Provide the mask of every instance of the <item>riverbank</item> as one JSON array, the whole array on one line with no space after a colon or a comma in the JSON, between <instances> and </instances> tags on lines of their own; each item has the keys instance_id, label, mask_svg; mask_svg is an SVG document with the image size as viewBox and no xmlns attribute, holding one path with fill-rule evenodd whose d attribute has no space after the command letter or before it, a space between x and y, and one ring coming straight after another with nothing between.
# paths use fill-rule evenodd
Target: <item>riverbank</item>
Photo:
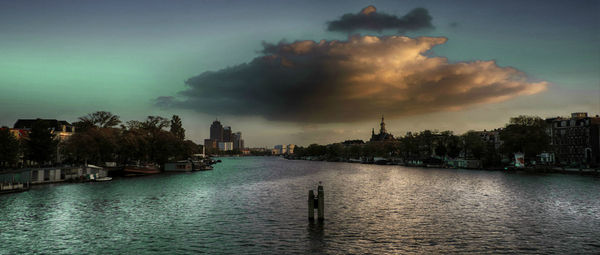
<instances>
[{"instance_id":1,"label":"riverbank","mask_svg":"<svg viewBox=\"0 0 600 255\"><path fill-rule=\"evenodd\" d=\"M59 183L76 183L87 182L110 181L114 177L135 177L171 173L199 171L205 171L213 169L212 165L222 161L208 158L195 168L191 162L175 163L170 163L176 166L172 169L165 168L162 172L157 167L155 172L150 173L140 172L136 174L132 174L127 171L127 166L101 167L92 165L82 166L65 166L37 168L28 168L4 170L0 170L0 194L4 194L27 191L31 186L36 185ZM179 165L184 165L184 170L178 169Z\"/></svg>"},{"instance_id":2,"label":"riverbank","mask_svg":"<svg viewBox=\"0 0 600 255\"><path fill-rule=\"evenodd\" d=\"M519 168L511 167L462 167L450 166L447 164L427 164L420 161L415 161L405 162L397 160L380 158L375 158L374 160L344 159L340 158L332 160L328 160L324 158L316 157L295 157L287 155L289 156L284 156L284 159L293 160L317 161L362 164L389 165L394 165L406 167L431 168L476 170L491 171L499 171L511 173L548 173L571 174L581 175L600 176L600 168L572 168L549 166L540 166Z\"/></svg>"}]
</instances>

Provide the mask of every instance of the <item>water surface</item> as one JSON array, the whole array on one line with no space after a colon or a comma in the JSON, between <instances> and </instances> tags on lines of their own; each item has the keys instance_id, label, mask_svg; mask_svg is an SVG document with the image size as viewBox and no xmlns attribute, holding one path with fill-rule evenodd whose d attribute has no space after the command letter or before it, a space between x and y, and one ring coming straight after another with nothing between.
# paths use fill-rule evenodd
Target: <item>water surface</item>
<instances>
[{"instance_id":1,"label":"water surface","mask_svg":"<svg viewBox=\"0 0 600 255\"><path fill-rule=\"evenodd\" d=\"M116 179L110 182L36 186L28 192L0 196L0 254L44 253L48 254L131 253L181 254L198 253L253 253L257 254L324 253L337 254L396 253L596 253L600 248L600 180L596 177L557 174L531 175L484 171L420 168L285 160L279 158L249 157L245 158L226 158L211 171ZM307 220L307 194L309 189L316 189L317 181L322 181L325 191L325 221L312 223Z\"/></svg>"}]
</instances>

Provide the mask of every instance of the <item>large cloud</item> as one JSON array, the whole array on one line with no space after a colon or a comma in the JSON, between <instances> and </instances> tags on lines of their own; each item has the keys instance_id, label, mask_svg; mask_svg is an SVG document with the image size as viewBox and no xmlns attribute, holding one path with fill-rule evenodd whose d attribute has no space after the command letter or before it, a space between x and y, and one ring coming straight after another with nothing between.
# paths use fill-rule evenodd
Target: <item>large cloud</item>
<instances>
[{"instance_id":1,"label":"large cloud","mask_svg":"<svg viewBox=\"0 0 600 255\"><path fill-rule=\"evenodd\" d=\"M313 123L350 122L371 119L383 113L390 117L461 109L478 104L499 102L521 95L535 94L546 89L546 82L531 82L523 72L511 67L499 67L492 61L482 61L449 63L446 58L428 56L427 52L435 46L447 42L445 37L426 37L412 38L400 36L354 36L345 41L297 41L292 43L264 44L263 55L249 62L217 71L205 72L186 81L187 89L180 92L177 97L159 97L156 103L164 107L186 108L210 114L221 114L252 116L261 116L269 120Z\"/></svg>"},{"instance_id":2,"label":"large cloud","mask_svg":"<svg viewBox=\"0 0 600 255\"><path fill-rule=\"evenodd\" d=\"M349 33L358 30L371 30L380 32L386 29L396 29L399 33L403 33L407 31L411 31L423 29L430 29L434 27L431 23L432 18L426 9L422 8L418 8L414 9L402 17L376 12L376 8L372 5L365 8L356 14L348 13L340 17L340 19L328 22L328 31L337 31Z\"/></svg>"}]
</instances>

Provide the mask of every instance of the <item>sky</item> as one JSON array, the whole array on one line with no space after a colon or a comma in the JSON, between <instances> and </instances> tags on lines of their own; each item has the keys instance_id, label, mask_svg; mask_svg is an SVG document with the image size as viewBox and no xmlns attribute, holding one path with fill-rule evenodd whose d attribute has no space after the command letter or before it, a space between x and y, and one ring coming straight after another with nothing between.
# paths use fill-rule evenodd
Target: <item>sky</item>
<instances>
[{"instance_id":1,"label":"sky","mask_svg":"<svg viewBox=\"0 0 600 255\"><path fill-rule=\"evenodd\" d=\"M513 115L534 115L542 117L567 116L574 112L600 113L600 1L298 1L118 1L58 0L52 1L0 0L0 126L11 126L20 118L48 118L76 121L78 117L101 110L119 115L122 120L141 120L150 115L170 116L180 114L188 138L198 143L209 136L209 125L217 118L225 125L242 132L247 147L270 147L277 144L324 144L352 139L369 139L372 128L378 128L381 115L385 116L387 130L397 136L426 129L451 130L457 133L503 127Z\"/></svg>"}]
</instances>

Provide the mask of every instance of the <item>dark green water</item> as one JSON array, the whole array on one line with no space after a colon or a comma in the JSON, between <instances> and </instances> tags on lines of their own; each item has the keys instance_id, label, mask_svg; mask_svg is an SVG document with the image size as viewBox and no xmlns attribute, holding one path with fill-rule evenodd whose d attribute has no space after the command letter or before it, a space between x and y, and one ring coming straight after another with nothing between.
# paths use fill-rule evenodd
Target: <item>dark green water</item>
<instances>
[{"instance_id":1,"label":"dark green water","mask_svg":"<svg viewBox=\"0 0 600 255\"><path fill-rule=\"evenodd\" d=\"M254 158L225 158L213 171L118 179L104 183L87 183L38 186L27 192L0 196L0 254L148 254L231 253L238 254L375 253L597 253L600 249L600 178L566 175L528 175L481 171L409 168L389 166L300 161L258 157ZM310 224L307 219L307 191L316 188L318 181L322 181L325 189L326 222Z\"/></svg>"}]
</instances>

